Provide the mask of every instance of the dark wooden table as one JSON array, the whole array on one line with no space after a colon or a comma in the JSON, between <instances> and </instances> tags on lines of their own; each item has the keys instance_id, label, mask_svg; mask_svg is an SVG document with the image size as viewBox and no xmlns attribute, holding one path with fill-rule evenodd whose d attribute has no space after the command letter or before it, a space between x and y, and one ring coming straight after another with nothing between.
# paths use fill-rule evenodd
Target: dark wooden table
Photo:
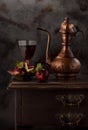
<instances>
[{"instance_id":1,"label":"dark wooden table","mask_svg":"<svg viewBox=\"0 0 88 130\"><path fill-rule=\"evenodd\" d=\"M69 79L63 80L56 80L55 77L51 76L49 78L46 82L42 83L44 82L41 83L37 81L33 78L32 80L28 81L16 81L13 79L10 83L8 87L8 89L13 89L15 92L15 127L16 129L19 128L31 126L56 126L60 127L65 126L72 126L87 127L88 125L88 76L86 75L82 75L84 76L80 76L76 79L68 80Z\"/></svg>"}]
</instances>

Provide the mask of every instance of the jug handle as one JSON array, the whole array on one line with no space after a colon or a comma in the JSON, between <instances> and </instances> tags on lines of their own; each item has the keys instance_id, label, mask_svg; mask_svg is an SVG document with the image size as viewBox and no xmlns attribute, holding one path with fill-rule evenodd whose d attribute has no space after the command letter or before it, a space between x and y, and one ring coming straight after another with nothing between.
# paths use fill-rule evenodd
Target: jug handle
<instances>
[{"instance_id":1,"label":"jug handle","mask_svg":"<svg viewBox=\"0 0 88 130\"><path fill-rule=\"evenodd\" d=\"M48 37L47 36L47 40L46 53L46 63L50 64L51 62L49 56L49 49L51 36L49 32L45 29L38 27L37 30L41 30L45 32L46 32Z\"/></svg>"}]
</instances>

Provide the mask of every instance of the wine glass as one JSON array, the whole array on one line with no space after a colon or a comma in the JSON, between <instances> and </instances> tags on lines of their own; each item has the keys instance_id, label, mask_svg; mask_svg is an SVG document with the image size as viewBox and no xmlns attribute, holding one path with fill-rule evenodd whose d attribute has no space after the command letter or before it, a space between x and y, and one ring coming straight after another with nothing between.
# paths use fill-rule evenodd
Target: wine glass
<instances>
[{"instance_id":1,"label":"wine glass","mask_svg":"<svg viewBox=\"0 0 88 130\"><path fill-rule=\"evenodd\" d=\"M31 60L35 52L37 43L35 40L19 40L18 43L21 53L22 58L25 62L27 60L30 61Z\"/></svg>"}]
</instances>

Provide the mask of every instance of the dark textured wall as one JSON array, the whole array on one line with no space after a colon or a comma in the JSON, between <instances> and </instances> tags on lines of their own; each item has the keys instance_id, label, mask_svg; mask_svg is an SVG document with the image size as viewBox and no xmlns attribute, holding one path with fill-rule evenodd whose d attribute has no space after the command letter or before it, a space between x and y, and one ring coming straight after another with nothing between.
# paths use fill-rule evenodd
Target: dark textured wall
<instances>
[{"instance_id":1,"label":"dark textured wall","mask_svg":"<svg viewBox=\"0 0 88 130\"><path fill-rule=\"evenodd\" d=\"M53 56L58 52L59 48L57 50L57 46L61 44L61 41L59 36L57 32L54 31L58 29L58 28L60 24L63 20L65 16L68 16L74 24L77 24L81 30L83 30L84 35L78 33L78 35L73 39L72 44L72 49L75 55L75 57L77 53L80 48L79 58L82 62L82 66L81 71L84 72L88 72L88 0L0 0L0 127L4 126L9 128L14 125L13 124L14 107L13 106L13 92L7 90L7 87L10 80L10 76L6 71L13 68L17 60L20 60L21 58L18 47L17 40L22 39L33 40L37 40L37 47L34 58L33 58L31 62L34 63L39 62L40 60L44 61L45 59L46 36L43 32L37 31L36 27L43 27L47 29L47 30L51 32L51 37L50 55Z\"/></svg>"}]
</instances>

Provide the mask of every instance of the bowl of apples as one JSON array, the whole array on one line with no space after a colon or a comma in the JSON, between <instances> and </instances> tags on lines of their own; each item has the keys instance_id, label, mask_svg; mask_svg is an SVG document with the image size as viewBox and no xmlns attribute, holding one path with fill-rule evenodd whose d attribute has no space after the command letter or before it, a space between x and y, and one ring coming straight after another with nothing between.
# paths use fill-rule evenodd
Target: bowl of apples
<instances>
[{"instance_id":1,"label":"bowl of apples","mask_svg":"<svg viewBox=\"0 0 88 130\"><path fill-rule=\"evenodd\" d=\"M17 62L14 69L13 70L9 70L8 73L13 76L15 76L13 77L17 80L30 80L33 75L34 77L35 71L35 67L31 65L30 65L28 61L19 61L21 62Z\"/></svg>"}]
</instances>

